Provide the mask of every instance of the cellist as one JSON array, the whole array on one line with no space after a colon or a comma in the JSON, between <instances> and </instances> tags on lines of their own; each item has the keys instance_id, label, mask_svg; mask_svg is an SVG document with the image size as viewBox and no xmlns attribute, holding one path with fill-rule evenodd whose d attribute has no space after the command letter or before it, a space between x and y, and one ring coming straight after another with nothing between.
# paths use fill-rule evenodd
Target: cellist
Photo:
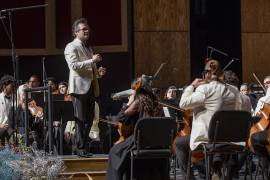
<instances>
[{"instance_id":1,"label":"cellist","mask_svg":"<svg viewBox=\"0 0 270 180\"><path fill-rule=\"evenodd\" d=\"M235 110L237 103L237 95L233 92L238 92L236 87L226 85L223 81L223 72L218 61L213 59L209 59L206 63L203 74L204 79L195 79L190 85L186 87L182 95L179 106L184 109L191 108L193 109L193 118L191 134L187 136L183 137L179 137L175 142L176 148L176 156L184 179L185 178L187 169L189 149L194 150L196 149L198 145L204 141L207 141L208 132L208 128L211 118L216 111L221 110ZM218 176L215 173L214 176Z\"/></svg>"},{"instance_id":2,"label":"cellist","mask_svg":"<svg viewBox=\"0 0 270 180\"><path fill-rule=\"evenodd\" d=\"M128 101L132 101L124 111L123 113L123 117L121 120L121 124L126 125L135 125L137 121L141 118L146 117L157 117L162 114L162 110L158 103L158 98L153 92L148 80L142 76L136 79L134 88L135 92L134 96ZM123 141L116 144L110 149L109 155L108 166L106 175L105 180L119 180L124 179L129 177L130 167L129 158L130 154L130 150L134 147L133 140L133 133L126 137ZM157 179L155 180L163 179L167 172L156 171L160 166L164 169L163 165L166 164L161 162L149 165L149 161L143 161L144 163L139 167L143 169L136 174L136 178L139 179Z\"/></svg>"},{"instance_id":3,"label":"cellist","mask_svg":"<svg viewBox=\"0 0 270 180\"><path fill-rule=\"evenodd\" d=\"M259 158L261 160L261 164L264 169L267 170L268 170L269 164L270 162L269 153L267 150L266 145L269 145L268 138L268 133L269 129L265 129L265 130L254 133L251 137L251 144L255 153ZM264 79L264 86L266 90L266 95L262 97L258 100L257 106L254 113L257 116L262 116L261 109L263 108L264 104L270 103L270 76L266 76Z\"/></svg>"}]
</instances>

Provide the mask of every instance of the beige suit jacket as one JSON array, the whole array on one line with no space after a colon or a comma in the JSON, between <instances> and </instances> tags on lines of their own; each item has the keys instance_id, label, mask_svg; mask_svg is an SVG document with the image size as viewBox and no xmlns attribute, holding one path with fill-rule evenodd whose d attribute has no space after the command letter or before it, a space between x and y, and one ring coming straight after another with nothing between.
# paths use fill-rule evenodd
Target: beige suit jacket
<instances>
[{"instance_id":1,"label":"beige suit jacket","mask_svg":"<svg viewBox=\"0 0 270 180\"><path fill-rule=\"evenodd\" d=\"M68 90L69 94L73 93L78 94L86 94L88 91L91 85L92 80L94 80L94 76L98 77L97 73L96 64L92 61L93 53L92 49L84 47L82 41L76 38L73 41L66 45L66 47L64 51L65 58L68 65L70 71L69 76L69 85Z\"/></svg>"}]
</instances>

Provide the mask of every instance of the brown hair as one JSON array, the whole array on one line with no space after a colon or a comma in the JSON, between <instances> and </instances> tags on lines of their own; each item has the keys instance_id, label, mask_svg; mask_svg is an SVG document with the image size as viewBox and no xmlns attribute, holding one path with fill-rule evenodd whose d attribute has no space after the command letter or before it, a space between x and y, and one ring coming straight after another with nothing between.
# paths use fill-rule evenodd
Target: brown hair
<instances>
[{"instance_id":1,"label":"brown hair","mask_svg":"<svg viewBox=\"0 0 270 180\"><path fill-rule=\"evenodd\" d=\"M211 59L207 61L205 65L204 74L209 73L211 74L211 76L209 80L212 81L210 80L215 80L222 81L223 79L223 72L221 68L220 64L217 60Z\"/></svg>"}]
</instances>

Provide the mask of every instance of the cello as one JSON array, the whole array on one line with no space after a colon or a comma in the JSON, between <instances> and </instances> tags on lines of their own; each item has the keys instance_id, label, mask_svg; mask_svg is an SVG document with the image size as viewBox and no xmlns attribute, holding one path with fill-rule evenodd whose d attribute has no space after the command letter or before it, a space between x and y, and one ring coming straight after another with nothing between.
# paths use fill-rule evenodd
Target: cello
<instances>
[{"instance_id":1,"label":"cello","mask_svg":"<svg viewBox=\"0 0 270 180\"><path fill-rule=\"evenodd\" d=\"M248 145L252 152L254 152L254 150L251 141L251 137L252 135L261 131L267 130L267 137L269 144L269 145L266 146L266 148L269 154L270 154L270 135L269 122L270 108L270 104L266 103L264 103L262 109L261 107L260 111L259 111L262 116L258 122L253 125L250 129L249 137L248 141Z\"/></svg>"},{"instance_id":2,"label":"cello","mask_svg":"<svg viewBox=\"0 0 270 180\"><path fill-rule=\"evenodd\" d=\"M266 148L269 154L270 154L270 137L269 122L270 108L270 104L264 102L259 112L259 113L261 117L259 121L253 124L251 128L250 129L248 142L248 146L253 153L254 151L254 149L251 142L251 138L253 134L266 130L267 130L267 140L268 138L269 145L266 146ZM255 74L254 72L253 75L256 80L263 89L266 94L266 90Z\"/></svg>"}]
</instances>

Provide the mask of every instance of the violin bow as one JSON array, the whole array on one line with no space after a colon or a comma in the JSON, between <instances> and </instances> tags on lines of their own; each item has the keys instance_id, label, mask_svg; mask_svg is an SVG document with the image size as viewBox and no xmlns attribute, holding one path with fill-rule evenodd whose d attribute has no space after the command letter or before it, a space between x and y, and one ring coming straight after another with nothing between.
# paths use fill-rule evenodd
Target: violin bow
<instances>
[{"instance_id":1,"label":"violin bow","mask_svg":"<svg viewBox=\"0 0 270 180\"><path fill-rule=\"evenodd\" d=\"M266 89L265 88L258 78L254 72L253 75L253 76L262 88L266 94Z\"/></svg>"},{"instance_id":2,"label":"violin bow","mask_svg":"<svg viewBox=\"0 0 270 180\"><path fill-rule=\"evenodd\" d=\"M157 101L157 103L166 107L168 107L182 112L185 112L185 110L171 105L164 103L163 103L159 101Z\"/></svg>"}]
</instances>

